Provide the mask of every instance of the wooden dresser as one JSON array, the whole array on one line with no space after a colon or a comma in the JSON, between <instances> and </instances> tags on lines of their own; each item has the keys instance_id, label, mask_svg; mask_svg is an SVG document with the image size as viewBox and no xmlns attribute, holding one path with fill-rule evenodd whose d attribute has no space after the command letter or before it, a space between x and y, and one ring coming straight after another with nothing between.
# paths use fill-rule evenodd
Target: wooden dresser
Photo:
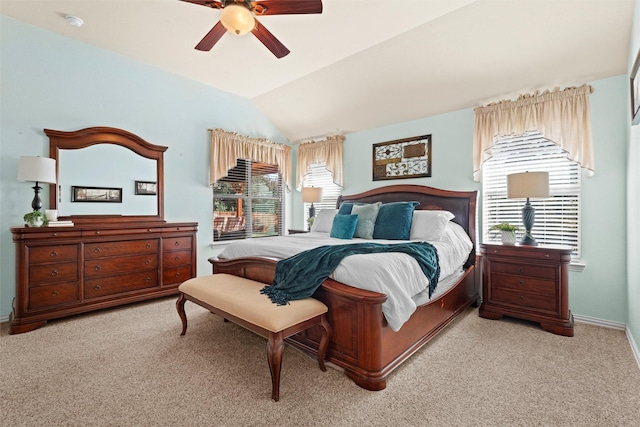
<instances>
[{"instance_id":1,"label":"wooden dresser","mask_svg":"<svg viewBox=\"0 0 640 427\"><path fill-rule=\"evenodd\" d=\"M10 322L10 334L27 332L45 325L48 320L118 305L176 294L178 285L188 279L196 276L196 239L197 223L166 223L162 221L128 223L116 223L97 225L82 224L71 227L11 228L16 248L16 292Z\"/></svg>"},{"instance_id":2,"label":"wooden dresser","mask_svg":"<svg viewBox=\"0 0 640 427\"><path fill-rule=\"evenodd\" d=\"M499 319L504 315L539 322L544 330L560 335L573 336L573 317L568 306L568 269L571 257L572 248L557 246L532 246L506 245L484 243L480 245L483 264L483 301L479 310L479 315L484 318Z\"/></svg>"}]
</instances>

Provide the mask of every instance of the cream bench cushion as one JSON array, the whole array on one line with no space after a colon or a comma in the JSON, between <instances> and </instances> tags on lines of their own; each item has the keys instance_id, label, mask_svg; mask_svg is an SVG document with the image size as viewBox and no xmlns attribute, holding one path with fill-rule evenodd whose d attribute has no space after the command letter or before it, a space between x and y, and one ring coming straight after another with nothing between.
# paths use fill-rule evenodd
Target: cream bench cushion
<instances>
[{"instance_id":1,"label":"cream bench cushion","mask_svg":"<svg viewBox=\"0 0 640 427\"><path fill-rule=\"evenodd\" d=\"M259 292L266 284L227 274L217 274L215 275L193 278L181 284L179 290L201 301L210 303L215 301L215 306L221 310L245 320L272 332L278 332L302 322L327 312L327 307L319 301L312 298L292 301L287 305L279 306L271 302L267 296Z\"/></svg>"}]
</instances>

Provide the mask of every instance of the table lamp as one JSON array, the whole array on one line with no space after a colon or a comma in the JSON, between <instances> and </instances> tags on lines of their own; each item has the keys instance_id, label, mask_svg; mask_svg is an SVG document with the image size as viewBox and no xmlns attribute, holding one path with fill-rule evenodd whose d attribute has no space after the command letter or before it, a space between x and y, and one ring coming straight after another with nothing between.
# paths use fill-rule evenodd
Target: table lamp
<instances>
[{"instance_id":1,"label":"table lamp","mask_svg":"<svg viewBox=\"0 0 640 427\"><path fill-rule=\"evenodd\" d=\"M34 211L39 211L42 207L42 202L39 196L39 192L41 188L38 183L45 183L56 184L56 163L54 159L43 157L21 156L19 160L17 179L22 182L34 182L35 184L34 188L35 195L31 205Z\"/></svg>"},{"instance_id":2,"label":"table lamp","mask_svg":"<svg viewBox=\"0 0 640 427\"><path fill-rule=\"evenodd\" d=\"M522 220L526 230L525 234L520 243L522 245L532 245L536 247L537 243L531 232L535 219L535 209L530 203L529 198L545 198L549 197L549 176L548 172L526 172L513 174L507 176L507 198L526 198L526 203L522 210Z\"/></svg>"},{"instance_id":3,"label":"table lamp","mask_svg":"<svg viewBox=\"0 0 640 427\"><path fill-rule=\"evenodd\" d=\"M302 199L304 203L311 203L311 206L309 208L309 218L315 217L315 208L313 204L315 202L320 202L322 199L322 187L302 187Z\"/></svg>"}]
</instances>

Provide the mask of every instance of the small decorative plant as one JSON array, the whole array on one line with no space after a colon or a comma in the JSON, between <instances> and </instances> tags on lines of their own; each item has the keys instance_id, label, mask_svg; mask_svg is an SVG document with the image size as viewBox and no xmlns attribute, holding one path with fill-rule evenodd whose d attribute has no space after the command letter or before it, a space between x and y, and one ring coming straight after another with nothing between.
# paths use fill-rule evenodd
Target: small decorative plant
<instances>
[{"instance_id":1,"label":"small decorative plant","mask_svg":"<svg viewBox=\"0 0 640 427\"><path fill-rule=\"evenodd\" d=\"M516 241L516 237L515 232L520 230L520 228L514 225L507 223L500 223L492 226L488 231L500 231L501 235L501 240L503 244L508 245L513 245Z\"/></svg>"},{"instance_id":2,"label":"small decorative plant","mask_svg":"<svg viewBox=\"0 0 640 427\"><path fill-rule=\"evenodd\" d=\"M310 230L314 222L315 218L316 217L310 217L307 219L308 229Z\"/></svg>"},{"instance_id":3,"label":"small decorative plant","mask_svg":"<svg viewBox=\"0 0 640 427\"><path fill-rule=\"evenodd\" d=\"M502 231L513 232L520 231L520 229L518 226L512 225L508 223L500 223L492 226L489 230L490 231Z\"/></svg>"},{"instance_id":4,"label":"small decorative plant","mask_svg":"<svg viewBox=\"0 0 640 427\"><path fill-rule=\"evenodd\" d=\"M23 216L23 220L26 222L28 226L33 227L39 227L44 225L47 223L47 219L44 213L39 211L34 210L34 211L28 213Z\"/></svg>"}]
</instances>

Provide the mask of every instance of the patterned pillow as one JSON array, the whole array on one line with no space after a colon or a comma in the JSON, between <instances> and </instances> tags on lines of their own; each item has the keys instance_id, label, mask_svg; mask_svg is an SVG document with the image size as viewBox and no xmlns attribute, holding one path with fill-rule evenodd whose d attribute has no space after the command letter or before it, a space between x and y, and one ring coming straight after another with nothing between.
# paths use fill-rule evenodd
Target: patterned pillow
<instances>
[{"instance_id":1,"label":"patterned pillow","mask_svg":"<svg viewBox=\"0 0 640 427\"><path fill-rule=\"evenodd\" d=\"M373 238L376 239L399 240L409 240L414 209L420 203L416 201L410 202L399 202L385 203L380 206L374 229Z\"/></svg>"},{"instance_id":2,"label":"patterned pillow","mask_svg":"<svg viewBox=\"0 0 640 427\"><path fill-rule=\"evenodd\" d=\"M370 204L357 204L352 207L351 213L359 215L354 236L357 237L367 239L372 239L376 220L381 204L381 202Z\"/></svg>"},{"instance_id":3,"label":"patterned pillow","mask_svg":"<svg viewBox=\"0 0 640 427\"><path fill-rule=\"evenodd\" d=\"M356 226L358 219L358 215L346 215L336 214L333 220L333 224L331 230L330 237L342 239L352 239L355 232Z\"/></svg>"}]
</instances>

